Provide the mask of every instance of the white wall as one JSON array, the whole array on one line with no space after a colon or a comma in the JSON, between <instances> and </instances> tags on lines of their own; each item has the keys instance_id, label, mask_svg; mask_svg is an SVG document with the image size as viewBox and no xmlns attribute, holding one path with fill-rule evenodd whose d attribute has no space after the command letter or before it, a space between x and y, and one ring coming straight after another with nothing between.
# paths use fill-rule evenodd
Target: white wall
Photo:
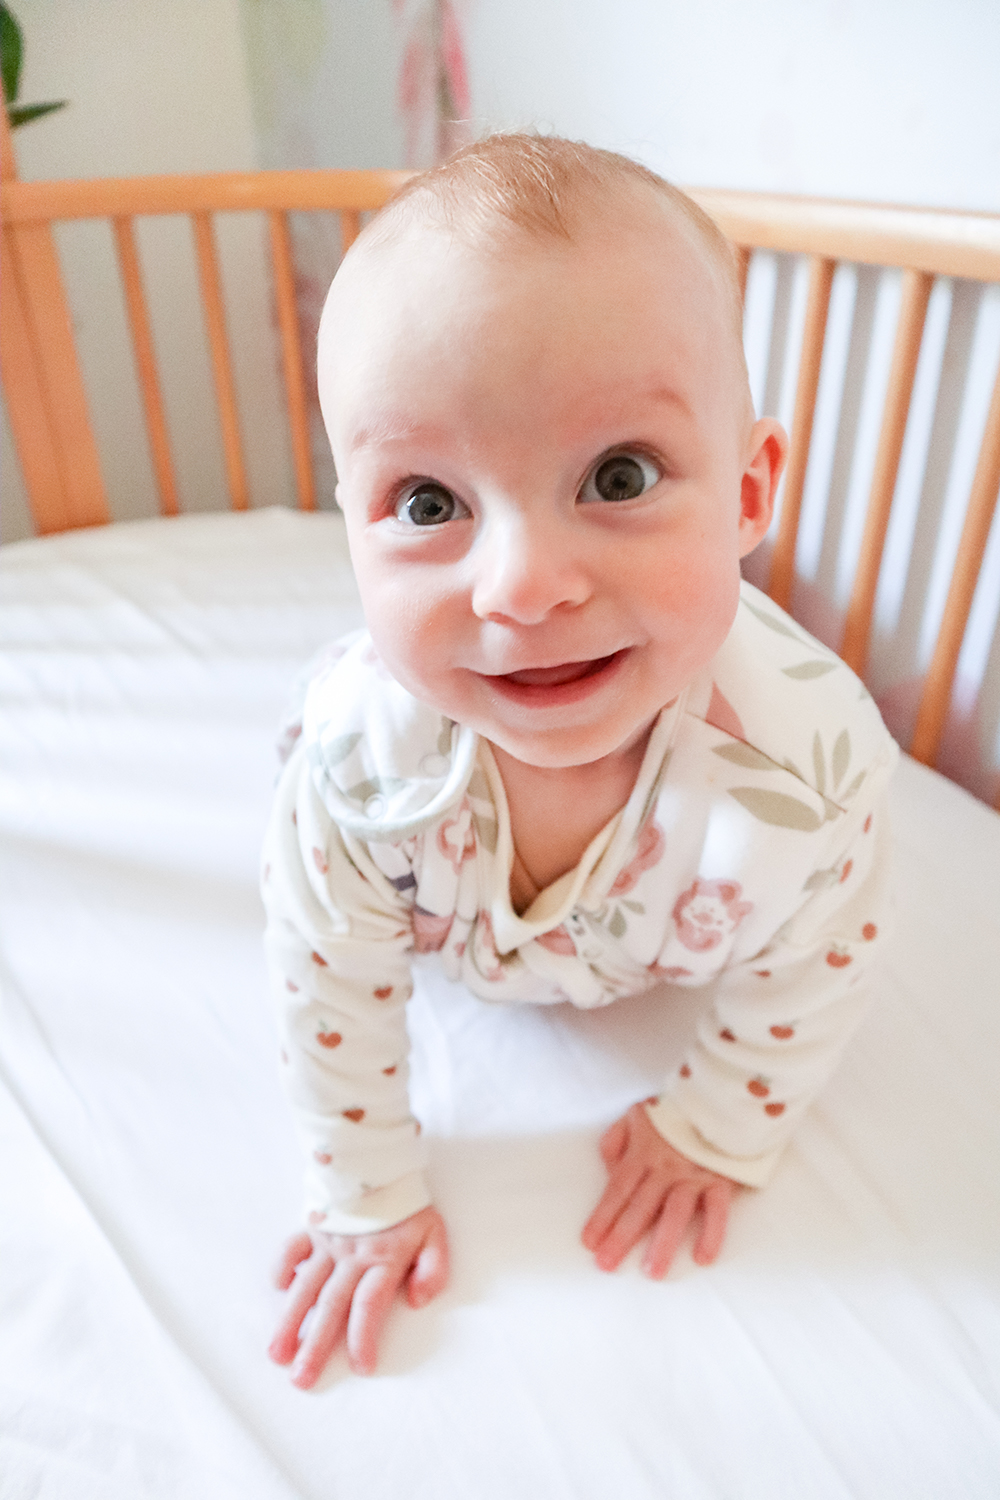
<instances>
[{"instance_id":1,"label":"white wall","mask_svg":"<svg viewBox=\"0 0 1000 1500\"><path fill-rule=\"evenodd\" d=\"M1000 202L1000 4L990 0L627 0L466 0L465 13L476 128L535 125L633 155L681 184L746 188L997 211Z\"/></svg>"}]
</instances>

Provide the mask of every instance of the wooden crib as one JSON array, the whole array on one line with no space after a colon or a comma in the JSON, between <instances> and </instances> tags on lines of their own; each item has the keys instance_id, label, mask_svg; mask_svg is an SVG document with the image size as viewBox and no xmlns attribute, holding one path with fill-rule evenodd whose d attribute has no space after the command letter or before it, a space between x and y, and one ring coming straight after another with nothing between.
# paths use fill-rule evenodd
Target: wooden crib
<instances>
[{"instance_id":1,"label":"wooden crib","mask_svg":"<svg viewBox=\"0 0 1000 1500\"><path fill-rule=\"evenodd\" d=\"M395 172L278 172L121 180L24 183L16 179L8 132L4 140L2 361L6 402L37 530L42 533L107 522L111 518L53 234L54 224L79 219L105 219L113 231L161 514L175 515L180 506L134 223L148 216L186 215L190 222L213 375L230 506L241 511L251 504L213 222L216 216L257 212L267 219L297 504L306 511L317 506L307 417L307 371L297 310L289 215L304 211L336 211L344 250L358 233L362 215L379 207L404 178ZM904 282L855 577L840 639L828 641L863 678L867 669L873 612L929 301L937 278L1000 284L1000 216L833 202L714 190L692 191L739 249L744 285L753 253L767 251L808 258L808 289L790 429L791 449L765 585L775 602L794 610L797 541L834 275L840 262L899 269ZM959 657L1000 488L1000 376L997 372L947 594L907 750L917 760L933 766L940 746Z\"/></svg>"},{"instance_id":2,"label":"wooden crib","mask_svg":"<svg viewBox=\"0 0 1000 1500\"><path fill-rule=\"evenodd\" d=\"M893 792L899 914L877 1003L766 1191L740 1197L721 1262L701 1271L683 1256L662 1286L628 1266L602 1277L577 1242L601 1182L598 1132L629 1103L654 1091L696 1019L696 994L660 991L598 1011L487 1006L421 969L413 1003L413 1097L455 1252L450 1290L422 1313L395 1310L375 1380L357 1381L336 1358L316 1396L304 1397L264 1357L279 1303L268 1282L269 1258L298 1220L299 1154L278 1088L260 936L256 859L274 777L273 730L290 678L314 649L361 619L339 514L325 506L296 291L292 215L336 213L343 247L401 179L398 173L291 172L84 182L18 182L4 139L2 358L6 409L38 534L0 549L0 1312L0 1491L99 1500L417 1500L699 1500L793 1495L824 1500L990 1500L1000 1492L1000 989L1000 817L930 767L946 741L963 636L987 633L976 690L987 726L1000 712L993 519L1000 482L1000 383L995 346L1000 217L708 191L694 194L741 250L751 378L791 426L792 453L775 528L754 564L775 599L841 651L882 700L889 657L924 679L900 726L909 744ZM191 506L185 468L192 437L171 415L142 234L152 218L187 223L214 398L219 482ZM273 271L274 360L283 372L287 453L297 510L254 482L232 328L243 290L220 270L219 227L232 217L261 217ZM104 366L58 256L60 225L97 219L118 265L144 451L123 462L95 430ZM967 445L949 535L909 577L937 579L931 638L904 644L878 593L899 563L900 506L911 493L910 555L943 506L926 504L906 445L951 379L950 427ZM857 314L881 267L892 281L881 378L867 419L852 389ZM872 451L850 480L862 501L827 520L825 492L844 421L830 414L833 365ZM809 561L833 527L850 575L846 597L821 607ZM976 335L967 379L925 370L929 343L950 366L952 304ZM122 519L141 467L161 513ZM990 750L976 790L994 797Z\"/></svg>"}]
</instances>

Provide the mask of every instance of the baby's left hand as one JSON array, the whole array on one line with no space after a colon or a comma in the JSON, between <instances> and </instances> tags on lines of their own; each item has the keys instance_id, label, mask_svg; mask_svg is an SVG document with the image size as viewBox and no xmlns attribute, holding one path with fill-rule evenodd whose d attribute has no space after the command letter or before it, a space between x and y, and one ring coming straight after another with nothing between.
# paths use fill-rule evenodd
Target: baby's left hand
<instances>
[{"instance_id":1,"label":"baby's left hand","mask_svg":"<svg viewBox=\"0 0 1000 1500\"><path fill-rule=\"evenodd\" d=\"M700 1223L693 1252L694 1261L704 1265L713 1262L723 1245L730 1203L739 1184L687 1159L658 1134L642 1104L636 1104L607 1130L599 1145L610 1178L601 1200L583 1229L582 1239L602 1270L614 1271L636 1243L652 1230L643 1259L643 1270L657 1280L666 1274L689 1226L700 1212Z\"/></svg>"}]
</instances>

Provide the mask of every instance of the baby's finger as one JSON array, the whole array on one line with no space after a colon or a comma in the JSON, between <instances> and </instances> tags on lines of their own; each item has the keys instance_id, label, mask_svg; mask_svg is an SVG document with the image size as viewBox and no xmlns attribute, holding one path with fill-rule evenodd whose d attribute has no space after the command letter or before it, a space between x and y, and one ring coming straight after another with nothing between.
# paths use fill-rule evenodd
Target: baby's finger
<instances>
[{"instance_id":1,"label":"baby's finger","mask_svg":"<svg viewBox=\"0 0 1000 1500\"><path fill-rule=\"evenodd\" d=\"M631 1196L614 1223L596 1248L595 1259L599 1268L606 1271L615 1271L633 1247L648 1231L657 1219L663 1203L664 1189L654 1176L648 1176Z\"/></svg>"},{"instance_id":2,"label":"baby's finger","mask_svg":"<svg viewBox=\"0 0 1000 1500\"><path fill-rule=\"evenodd\" d=\"M602 1159L608 1168L615 1164L620 1158L625 1149L628 1139L628 1127L626 1121L623 1117L611 1125L601 1138L599 1148Z\"/></svg>"},{"instance_id":3,"label":"baby's finger","mask_svg":"<svg viewBox=\"0 0 1000 1500\"><path fill-rule=\"evenodd\" d=\"M377 1361L378 1345L393 1302L405 1275L405 1270L398 1266L382 1264L369 1267L360 1279L354 1291L347 1320L347 1353L352 1370L360 1376L373 1373Z\"/></svg>"},{"instance_id":4,"label":"baby's finger","mask_svg":"<svg viewBox=\"0 0 1000 1500\"><path fill-rule=\"evenodd\" d=\"M268 1351L270 1356L276 1363L284 1365L289 1363L295 1358L299 1345L299 1331L308 1312L316 1303L325 1284L333 1271L334 1264L330 1256L322 1252L316 1252L298 1274L286 1303L284 1313Z\"/></svg>"},{"instance_id":5,"label":"baby's finger","mask_svg":"<svg viewBox=\"0 0 1000 1500\"><path fill-rule=\"evenodd\" d=\"M633 1196L644 1174L644 1168L637 1165L629 1166L619 1163L611 1175L597 1206L585 1225L581 1236L584 1246L591 1251L596 1250Z\"/></svg>"},{"instance_id":6,"label":"baby's finger","mask_svg":"<svg viewBox=\"0 0 1000 1500\"><path fill-rule=\"evenodd\" d=\"M697 1183L683 1182L673 1187L668 1195L655 1227L643 1262L644 1270L652 1279L659 1279L666 1275L681 1244L696 1210L700 1191Z\"/></svg>"},{"instance_id":7,"label":"baby's finger","mask_svg":"<svg viewBox=\"0 0 1000 1500\"><path fill-rule=\"evenodd\" d=\"M309 1389L319 1377L331 1356L344 1337L353 1297L364 1270L364 1266L352 1261L337 1266L328 1279L315 1304L315 1310L305 1338L299 1350L292 1372L292 1383L301 1389Z\"/></svg>"},{"instance_id":8,"label":"baby's finger","mask_svg":"<svg viewBox=\"0 0 1000 1500\"><path fill-rule=\"evenodd\" d=\"M284 1246L273 1276L274 1283L280 1290L286 1290L291 1284L294 1278L296 1267L310 1256L313 1248L309 1234L301 1231L289 1239Z\"/></svg>"},{"instance_id":9,"label":"baby's finger","mask_svg":"<svg viewBox=\"0 0 1000 1500\"><path fill-rule=\"evenodd\" d=\"M709 1186L702 1195L702 1221L692 1256L698 1264L705 1265L712 1263L720 1252L725 1236L731 1199L733 1190L725 1182Z\"/></svg>"},{"instance_id":10,"label":"baby's finger","mask_svg":"<svg viewBox=\"0 0 1000 1500\"><path fill-rule=\"evenodd\" d=\"M424 1306L444 1289L448 1282L450 1269L447 1240L442 1230L436 1228L421 1250L407 1280L407 1299L411 1307L416 1308Z\"/></svg>"}]
</instances>

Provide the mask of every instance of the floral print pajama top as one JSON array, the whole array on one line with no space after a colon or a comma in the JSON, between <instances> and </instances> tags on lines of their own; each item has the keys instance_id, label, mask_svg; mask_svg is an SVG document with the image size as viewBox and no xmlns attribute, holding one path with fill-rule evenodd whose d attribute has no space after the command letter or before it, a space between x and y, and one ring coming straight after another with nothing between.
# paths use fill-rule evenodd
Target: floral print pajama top
<instances>
[{"instance_id":1,"label":"floral print pajama top","mask_svg":"<svg viewBox=\"0 0 1000 1500\"><path fill-rule=\"evenodd\" d=\"M658 984L705 987L706 1003L693 1046L647 1109L658 1131L688 1158L748 1185L765 1183L796 1123L828 1076L863 1010L868 969L886 920L888 857L884 794L898 754L867 692L850 670L755 589L745 584L735 624L716 658L657 719L630 801L589 845L577 867L544 890L521 916L508 895L513 849L503 784L487 742L413 698L389 676L363 632L331 648L308 688L302 721L278 787L262 863L268 960L282 1024L283 1077L308 1160L308 1220L333 1232L358 1233L389 1226L430 1203L418 1130L408 1108L406 1008L414 953L436 952L445 973L488 1000L602 1006Z\"/></svg>"}]
</instances>

